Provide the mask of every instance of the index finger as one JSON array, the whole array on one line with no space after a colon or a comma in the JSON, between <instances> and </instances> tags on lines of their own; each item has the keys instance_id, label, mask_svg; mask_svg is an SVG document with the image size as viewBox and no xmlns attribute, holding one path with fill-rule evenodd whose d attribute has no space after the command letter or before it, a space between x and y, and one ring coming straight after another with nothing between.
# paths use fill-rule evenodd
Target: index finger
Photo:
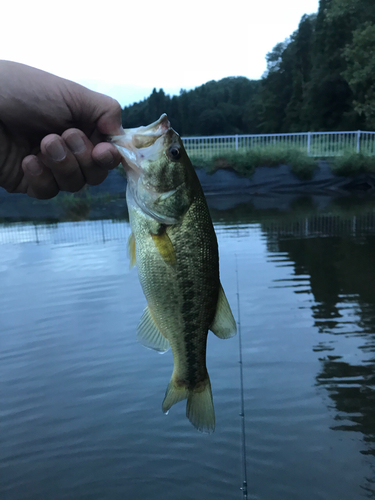
<instances>
[{"instance_id":1,"label":"index finger","mask_svg":"<svg viewBox=\"0 0 375 500\"><path fill-rule=\"evenodd\" d=\"M92 158L100 167L105 169L110 170L118 166L121 162L121 158L120 154L117 149L113 144L101 142L96 145L92 151Z\"/></svg>"},{"instance_id":2,"label":"index finger","mask_svg":"<svg viewBox=\"0 0 375 500\"><path fill-rule=\"evenodd\" d=\"M68 147L62 137L55 134L51 134L43 138L41 145L40 159L51 171L60 189L64 191L75 192L82 188L86 182L85 178L79 164L78 160Z\"/></svg>"}]
</instances>

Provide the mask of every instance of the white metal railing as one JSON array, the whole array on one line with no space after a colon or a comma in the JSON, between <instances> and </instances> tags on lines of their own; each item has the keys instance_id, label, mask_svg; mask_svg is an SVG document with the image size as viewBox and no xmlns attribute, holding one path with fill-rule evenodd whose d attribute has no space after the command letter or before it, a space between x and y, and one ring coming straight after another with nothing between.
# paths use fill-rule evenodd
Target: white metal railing
<instances>
[{"instance_id":1,"label":"white metal railing","mask_svg":"<svg viewBox=\"0 0 375 500\"><path fill-rule=\"evenodd\" d=\"M186 149L189 154L195 156L211 156L231 150L244 151L253 148L257 148L262 149L266 147L285 148L296 148L304 151L310 156L326 157L329 156L337 156L349 151L371 155L375 155L375 132L363 131L326 132L307 132L275 134L259 134L220 136L190 137L182 137L183 142Z\"/></svg>"}]
</instances>

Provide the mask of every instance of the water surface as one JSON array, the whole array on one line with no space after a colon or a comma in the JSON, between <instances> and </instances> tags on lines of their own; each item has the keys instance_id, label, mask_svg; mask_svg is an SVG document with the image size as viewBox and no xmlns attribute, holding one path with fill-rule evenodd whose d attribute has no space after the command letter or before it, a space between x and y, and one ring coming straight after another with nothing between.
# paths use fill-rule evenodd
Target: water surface
<instances>
[{"instance_id":1,"label":"water surface","mask_svg":"<svg viewBox=\"0 0 375 500\"><path fill-rule=\"evenodd\" d=\"M39 226L25 224L0 227L0 313L1 447L0 498L4 500L123 499L204 500L242 498L243 467L241 449L239 337L222 341L210 333L208 344L208 363L216 412L216 432L211 435L199 434L185 418L185 403L178 403L165 417L160 408L172 370L172 353L160 355L137 344L135 330L145 304L135 269L130 270L125 246L130 230L127 222L95 221ZM220 248L222 282L232 309L241 326L244 387L244 407L248 498L260 500L301 499L349 500L375 497L375 215L313 214L303 218L299 212L280 217L250 217L243 213L221 214L215 222Z\"/></svg>"}]
</instances>

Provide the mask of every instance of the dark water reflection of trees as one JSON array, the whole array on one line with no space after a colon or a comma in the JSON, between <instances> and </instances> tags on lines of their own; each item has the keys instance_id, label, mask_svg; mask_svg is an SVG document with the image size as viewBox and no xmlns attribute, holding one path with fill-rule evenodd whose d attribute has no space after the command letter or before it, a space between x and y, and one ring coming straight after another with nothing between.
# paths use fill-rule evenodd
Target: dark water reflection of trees
<instances>
[{"instance_id":1,"label":"dark water reflection of trees","mask_svg":"<svg viewBox=\"0 0 375 500\"><path fill-rule=\"evenodd\" d=\"M337 412L335 419L337 423L332 429L339 430L358 431L363 434L365 445L361 453L375 456L375 235L368 235L360 237L316 237L300 239L277 237L278 251L286 253L294 264L295 275L310 275L311 291L315 299L312 308L312 315L315 320L315 325L321 333L350 337L354 336L360 339L359 348L361 352L359 357L350 356L350 362L342 358L346 356L336 355L333 343L321 343L313 349L322 352L321 363L321 372L316 376L317 384L326 388ZM353 364L354 359L362 360Z\"/></svg>"}]
</instances>

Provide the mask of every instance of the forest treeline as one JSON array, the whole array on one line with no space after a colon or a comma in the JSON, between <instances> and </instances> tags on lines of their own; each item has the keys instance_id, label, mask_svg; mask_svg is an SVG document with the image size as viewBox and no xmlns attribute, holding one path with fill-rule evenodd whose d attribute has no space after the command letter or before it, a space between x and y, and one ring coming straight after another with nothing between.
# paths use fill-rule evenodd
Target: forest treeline
<instances>
[{"instance_id":1,"label":"forest treeline","mask_svg":"<svg viewBox=\"0 0 375 500\"><path fill-rule=\"evenodd\" d=\"M266 56L267 70L260 80L250 80L244 77L228 77L218 81L211 81L190 91L181 90L180 95L172 97L164 93L163 89L153 91L147 99L124 108L122 114L124 127L133 127L152 122L163 112L167 113L174 128L182 135L201 135L296 132L300 131L375 130L375 0L320 0L318 13L303 16L296 31L286 40L277 44Z\"/></svg>"}]
</instances>

